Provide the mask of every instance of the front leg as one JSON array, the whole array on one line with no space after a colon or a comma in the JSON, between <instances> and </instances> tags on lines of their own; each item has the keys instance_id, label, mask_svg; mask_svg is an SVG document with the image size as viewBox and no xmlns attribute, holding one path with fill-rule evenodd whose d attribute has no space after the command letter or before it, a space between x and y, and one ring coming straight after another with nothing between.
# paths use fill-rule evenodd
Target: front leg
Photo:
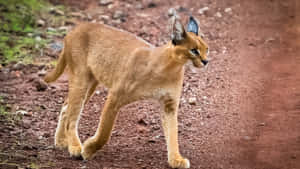
<instances>
[{"instance_id":1,"label":"front leg","mask_svg":"<svg viewBox=\"0 0 300 169\"><path fill-rule=\"evenodd\" d=\"M101 115L100 124L99 122L98 128L94 136L85 141L81 155L85 160L89 159L100 149L106 144L110 137L117 114L119 109L122 105L120 101L120 96L119 96L115 94L109 93L102 112Z\"/></svg>"},{"instance_id":2,"label":"front leg","mask_svg":"<svg viewBox=\"0 0 300 169\"><path fill-rule=\"evenodd\" d=\"M173 168L188 168L190 167L190 163L188 159L184 158L180 155L178 141L178 130L177 113L179 102L179 98L175 97L167 96L161 100L161 102L163 109L161 116L163 129L164 129L165 139L166 139L168 154L168 161L169 165Z\"/></svg>"}]
</instances>

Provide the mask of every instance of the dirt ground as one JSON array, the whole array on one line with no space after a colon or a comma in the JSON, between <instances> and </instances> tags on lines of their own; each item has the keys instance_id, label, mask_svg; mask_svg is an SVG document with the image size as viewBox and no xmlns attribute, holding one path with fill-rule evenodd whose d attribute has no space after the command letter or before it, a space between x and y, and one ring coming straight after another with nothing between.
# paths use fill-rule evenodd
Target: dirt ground
<instances>
[{"instance_id":1,"label":"dirt ground","mask_svg":"<svg viewBox=\"0 0 300 169\"><path fill-rule=\"evenodd\" d=\"M167 10L172 7L176 7L184 22L191 13L199 19L201 29L210 48L209 65L203 69L195 69L191 65L187 65L179 112L179 140L181 153L191 161L191 168L208 169L300 169L300 53L300 3L295 0L253 0L249 1L231 0L214 1L208 0L194 0L184 1L176 0L154 1L145 0L139 1L132 0L116 1L109 7L98 5L98 1L88 0L81 1L63 0L64 4L91 16L90 21L102 22L131 32L158 46L169 40ZM121 110L111 138L108 144L96 154L95 158L86 162L77 159L71 158L66 150L59 150L54 148L54 135L60 109L67 92L67 74L63 75L57 82L49 85L45 91L39 80L44 74L45 66L30 65L19 67L12 64L0 69L0 95L2 99L1 103L10 106L12 112L23 110L28 113L13 118L21 118L19 122L12 123L13 119L0 117L0 168L57 168L61 169L86 168L121 168L169 168L167 162L167 152L159 117L159 107L157 103L149 101L138 102L125 107ZM99 87L96 93L86 106L80 120L79 131L82 142L94 134L105 99L107 93L106 89ZM124 15L121 21L105 19L104 14L111 18L116 10L122 10ZM199 14L197 10L207 6L209 10L203 14ZM194 96L197 100L196 105L190 104L188 100Z\"/></svg>"}]
</instances>

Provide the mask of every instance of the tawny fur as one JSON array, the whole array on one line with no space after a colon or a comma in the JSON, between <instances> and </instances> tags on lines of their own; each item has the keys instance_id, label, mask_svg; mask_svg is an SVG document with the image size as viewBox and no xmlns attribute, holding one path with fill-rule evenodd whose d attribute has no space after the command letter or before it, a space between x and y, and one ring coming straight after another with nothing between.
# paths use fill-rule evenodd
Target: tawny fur
<instances>
[{"instance_id":1,"label":"tawny fur","mask_svg":"<svg viewBox=\"0 0 300 169\"><path fill-rule=\"evenodd\" d=\"M172 29L179 29L183 35L180 44L175 45L170 42L160 47L155 47L130 33L107 26L99 24L86 23L79 26L67 35L64 40L64 48L59 58L56 68L45 77L45 82L51 82L56 80L63 72L67 65L69 68L69 93L61 112L58 125L55 136L55 143L57 147L67 148L72 156L81 156L85 159L90 159L95 152L100 149L108 141L119 109L123 106L132 102L143 99L156 99L162 104L162 124L166 138L168 153L168 161L171 167L176 168L189 168L189 161L180 155L178 146L177 123L177 113L183 80L184 70L184 64L191 59L195 66L202 67L201 60L206 60L206 55L208 48L205 42L198 36L190 32L185 32L184 28L177 25ZM97 130L94 136L90 138L82 145L78 136L77 129L78 119L84 105L92 95L98 83L102 84L109 89L108 97L101 114L101 119ZM195 48L199 50L200 55L196 57L191 55L190 50ZM181 25L180 21L175 21L176 23Z\"/></svg>"}]
</instances>

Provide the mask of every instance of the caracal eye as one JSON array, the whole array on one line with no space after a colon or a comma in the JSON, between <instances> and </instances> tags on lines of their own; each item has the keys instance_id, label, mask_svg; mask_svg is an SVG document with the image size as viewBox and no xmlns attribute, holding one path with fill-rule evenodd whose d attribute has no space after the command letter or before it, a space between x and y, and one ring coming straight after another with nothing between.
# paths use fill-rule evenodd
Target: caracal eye
<instances>
[{"instance_id":1,"label":"caracal eye","mask_svg":"<svg viewBox=\"0 0 300 169\"><path fill-rule=\"evenodd\" d=\"M194 55L199 55L199 51L195 48L193 49L191 49L190 52Z\"/></svg>"}]
</instances>

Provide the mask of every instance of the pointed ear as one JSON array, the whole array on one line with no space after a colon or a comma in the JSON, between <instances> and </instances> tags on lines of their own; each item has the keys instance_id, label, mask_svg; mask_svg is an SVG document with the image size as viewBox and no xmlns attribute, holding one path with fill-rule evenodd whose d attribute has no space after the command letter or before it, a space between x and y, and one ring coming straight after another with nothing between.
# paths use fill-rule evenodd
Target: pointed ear
<instances>
[{"instance_id":1,"label":"pointed ear","mask_svg":"<svg viewBox=\"0 0 300 169\"><path fill-rule=\"evenodd\" d=\"M186 33L184 27L181 23L178 17L174 16L173 16L171 24L172 29L172 33L171 36L172 42L174 45L179 44L186 38Z\"/></svg>"},{"instance_id":2,"label":"pointed ear","mask_svg":"<svg viewBox=\"0 0 300 169\"><path fill-rule=\"evenodd\" d=\"M196 34L198 37L198 32L199 28L198 24L196 20L193 16L190 16L188 24L187 29L188 32L192 32Z\"/></svg>"}]
</instances>

